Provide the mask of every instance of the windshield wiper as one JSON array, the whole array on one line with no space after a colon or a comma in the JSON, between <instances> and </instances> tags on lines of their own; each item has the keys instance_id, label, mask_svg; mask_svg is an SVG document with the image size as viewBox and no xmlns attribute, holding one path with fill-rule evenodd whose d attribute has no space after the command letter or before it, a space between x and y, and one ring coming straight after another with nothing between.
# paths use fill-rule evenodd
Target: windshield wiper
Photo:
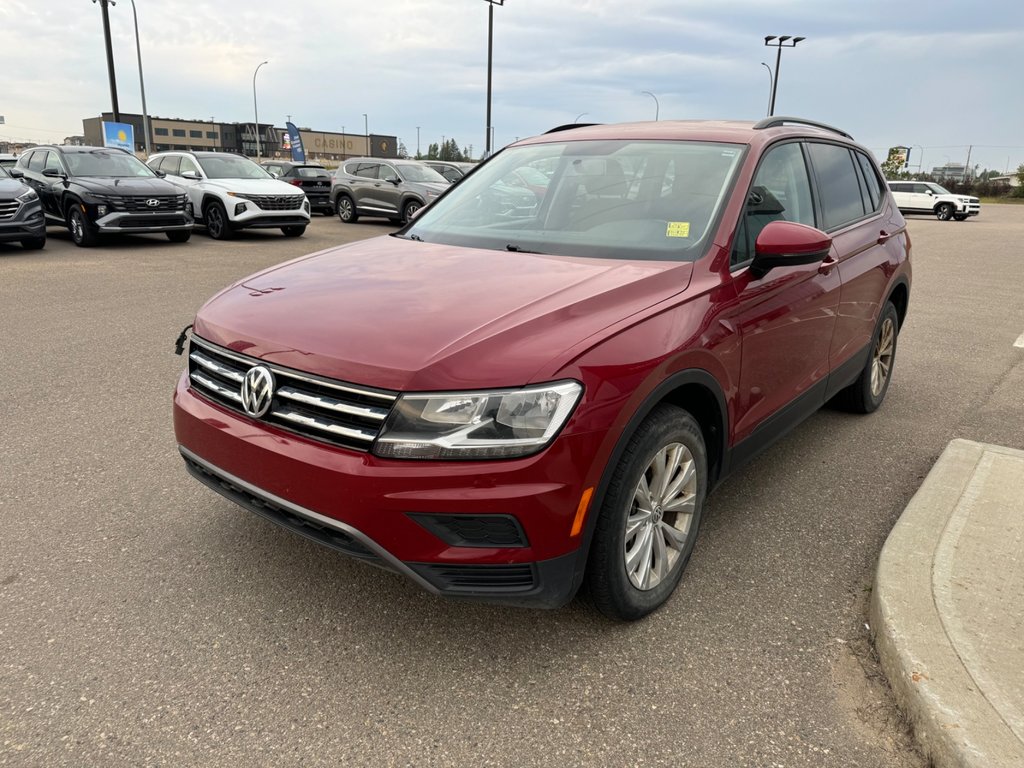
<instances>
[{"instance_id":1,"label":"windshield wiper","mask_svg":"<svg viewBox=\"0 0 1024 768\"><path fill-rule=\"evenodd\" d=\"M505 247L506 250L512 252L532 254L538 254L543 255L540 251L529 250L513 244L507 244Z\"/></svg>"}]
</instances>

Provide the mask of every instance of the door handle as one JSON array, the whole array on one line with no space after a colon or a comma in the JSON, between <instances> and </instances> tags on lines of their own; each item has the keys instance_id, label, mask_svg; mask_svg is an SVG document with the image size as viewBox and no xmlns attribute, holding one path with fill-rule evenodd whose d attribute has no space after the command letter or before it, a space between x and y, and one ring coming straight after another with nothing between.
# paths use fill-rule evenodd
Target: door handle
<instances>
[{"instance_id":1,"label":"door handle","mask_svg":"<svg viewBox=\"0 0 1024 768\"><path fill-rule=\"evenodd\" d=\"M825 275L829 275L834 268L838 265L839 261L830 254L819 266L818 269L819 274Z\"/></svg>"},{"instance_id":2,"label":"door handle","mask_svg":"<svg viewBox=\"0 0 1024 768\"><path fill-rule=\"evenodd\" d=\"M877 239L877 243L881 245L888 241L893 235L884 230L881 230Z\"/></svg>"}]
</instances>

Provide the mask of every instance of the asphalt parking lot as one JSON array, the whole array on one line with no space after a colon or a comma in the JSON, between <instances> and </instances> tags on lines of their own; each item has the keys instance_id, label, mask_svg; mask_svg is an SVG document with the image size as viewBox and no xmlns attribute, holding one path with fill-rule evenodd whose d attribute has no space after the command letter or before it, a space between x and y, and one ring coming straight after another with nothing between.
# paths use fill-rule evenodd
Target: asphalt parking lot
<instances>
[{"instance_id":1,"label":"asphalt parking lot","mask_svg":"<svg viewBox=\"0 0 1024 768\"><path fill-rule=\"evenodd\" d=\"M155 236L112 240L95 249L78 249L55 227L41 253L0 244L0 522L0 766L192 765L721 766L922 766L875 666L865 625L867 599L878 554L892 525L949 439L960 437L1024 449L1024 350L1012 346L1024 330L1024 206L988 206L979 218L962 223L911 217L915 284L886 404L870 418L824 410L712 494L700 540L682 584L664 609L636 625L611 624L580 600L558 612L536 612L440 600L397 576L367 567L280 530L212 493L187 476L176 452L170 418L171 389L184 364L172 351L174 339L206 297L236 278L288 258L393 230L389 225L317 217L302 239L283 238L277 231L246 234L231 242L214 242L198 231L185 246Z\"/></svg>"}]
</instances>

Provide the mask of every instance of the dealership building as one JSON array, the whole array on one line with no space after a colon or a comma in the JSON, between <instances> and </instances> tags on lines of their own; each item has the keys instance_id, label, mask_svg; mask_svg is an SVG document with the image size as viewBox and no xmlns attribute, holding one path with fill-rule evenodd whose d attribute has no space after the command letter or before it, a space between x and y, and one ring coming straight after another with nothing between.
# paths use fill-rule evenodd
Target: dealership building
<instances>
[{"instance_id":1,"label":"dealership building","mask_svg":"<svg viewBox=\"0 0 1024 768\"><path fill-rule=\"evenodd\" d=\"M290 159L291 154L287 131L266 123L256 124L252 122L230 123L155 117L149 117L152 133L150 140L153 152L176 150L233 152L255 158L257 154L256 138L259 133L259 155L265 159ZM307 160L336 162L352 157L368 156L390 158L397 157L398 140L396 136L374 134L366 135L299 129ZM102 122L115 122L112 113L104 113L99 117L83 119L83 130L86 146L104 146ZM145 153L143 115L121 113L119 122L133 125L136 153Z\"/></svg>"}]
</instances>

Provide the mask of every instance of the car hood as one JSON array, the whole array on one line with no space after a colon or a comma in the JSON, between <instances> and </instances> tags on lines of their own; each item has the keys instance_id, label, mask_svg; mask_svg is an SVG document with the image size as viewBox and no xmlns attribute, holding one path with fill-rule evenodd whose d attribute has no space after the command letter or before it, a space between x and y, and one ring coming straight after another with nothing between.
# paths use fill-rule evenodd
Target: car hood
<instances>
[{"instance_id":1,"label":"car hood","mask_svg":"<svg viewBox=\"0 0 1024 768\"><path fill-rule=\"evenodd\" d=\"M17 180L4 177L0 179L0 198L10 199L24 193L30 187Z\"/></svg>"},{"instance_id":2,"label":"car hood","mask_svg":"<svg viewBox=\"0 0 1024 768\"><path fill-rule=\"evenodd\" d=\"M177 186L162 178L138 178L134 177L118 178L90 177L77 176L69 180L74 184L90 192L97 193L119 195L178 195L180 191Z\"/></svg>"},{"instance_id":3,"label":"car hood","mask_svg":"<svg viewBox=\"0 0 1024 768\"><path fill-rule=\"evenodd\" d=\"M687 288L692 271L690 263L587 259L471 249L382 237L315 254L259 273L221 292L199 311L193 331L207 340L269 362L354 383L403 391L518 386L555 375L575 347L604 329Z\"/></svg>"},{"instance_id":4,"label":"car hood","mask_svg":"<svg viewBox=\"0 0 1024 768\"><path fill-rule=\"evenodd\" d=\"M266 179L209 179L204 181L204 186L220 188L225 191L257 195L293 195L302 193L302 188L277 179L268 178Z\"/></svg>"}]
</instances>

